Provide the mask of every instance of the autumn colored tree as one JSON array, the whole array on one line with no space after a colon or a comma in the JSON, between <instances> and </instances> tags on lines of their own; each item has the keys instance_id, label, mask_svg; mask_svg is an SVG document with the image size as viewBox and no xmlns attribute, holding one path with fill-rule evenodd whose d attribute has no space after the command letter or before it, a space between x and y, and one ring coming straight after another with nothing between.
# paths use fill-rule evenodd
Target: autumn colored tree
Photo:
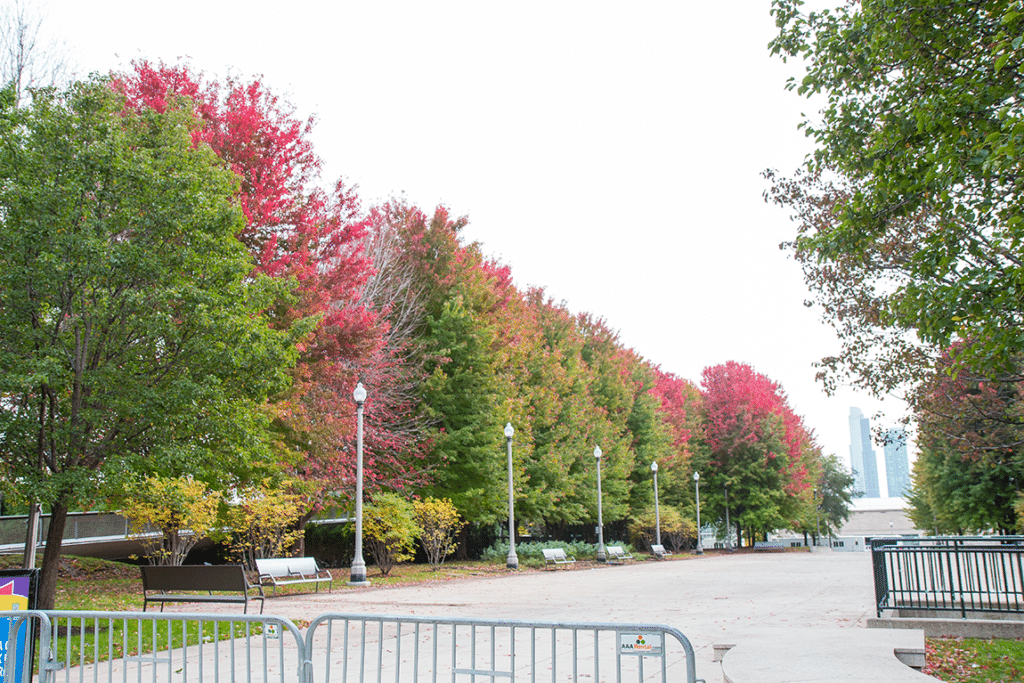
<instances>
[{"instance_id":1,"label":"autumn colored tree","mask_svg":"<svg viewBox=\"0 0 1024 683\"><path fill-rule=\"evenodd\" d=\"M1024 434L1020 383L1005 375L994 377L972 371L958 360L969 341L952 345L941 357L931 377L921 386L915 403L920 453L914 465L912 490L910 495L911 517L920 528L939 529L947 532L996 530L1006 532L1016 526L1014 507L1024 478Z\"/></svg>"},{"instance_id":2,"label":"autumn colored tree","mask_svg":"<svg viewBox=\"0 0 1024 683\"><path fill-rule=\"evenodd\" d=\"M652 391L659 401L658 413L671 433L672 447L667 455L658 460L659 497L665 504L677 506L681 509L690 509L694 506L693 463L703 463L708 461L704 432L704 422L701 391L693 382L656 368L656 384Z\"/></svg>"},{"instance_id":3,"label":"autumn colored tree","mask_svg":"<svg viewBox=\"0 0 1024 683\"><path fill-rule=\"evenodd\" d=\"M418 539L425 552L432 571L437 571L443 563L445 558L454 551L457 544L457 535L465 523L460 517L458 511L450 501L445 499L427 498L413 502L414 520L419 530Z\"/></svg>"},{"instance_id":4,"label":"autumn colored tree","mask_svg":"<svg viewBox=\"0 0 1024 683\"><path fill-rule=\"evenodd\" d=\"M250 570L256 570L256 559L278 557L290 553L291 549L301 539L303 532L297 528L296 521L303 512L301 498L268 478L235 491L235 498L227 507L226 522L230 535L228 542L233 554Z\"/></svg>"},{"instance_id":5,"label":"autumn colored tree","mask_svg":"<svg viewBox=\"0 0 1024 683\"><path fill-rule=\"evenodd\" d=\"M296 117L294 107L267 89L259 80L214 82L187 67L139 62L116 83L134 106L161 110L177 98L188 98L201 125L194 134L195 142L209 145L242 180L237 196L247 220L238 237L250 250L256 271L292 281L294 298L274 306L275 317L283 325L302 318L318 321L303 344L290 392L277 396L269 408L280 453L297 494L306 501L299 528L319 509L349 497L354 479L354 410L350 393L360 378L371 391L366 407L366 447L375 456L367 460L365 475L368 491L380 486L395 488L421 482L423 469L416 464L421 450L410 396L404 361L409 350L401 320L403 310L396 302L404 291L395 291L393 270L385 260L393 231L390 222L361 214L357 194L340 181L329 194L320 187L320 162L308 137L315 121Z\"/></svg>"},{"instance_id":6,"label":"autumn colored tree","mask_svg":"<svg viewBox=\"0 0 1024 683\"><path fill-rule=\"evenodd\" d=\"M812 487L808 479L806 451L810 437L800 418L793 413L780 386L748 365L731 361L722 365L706 368L702 376L703 407L706 421L705 429L709 450L707 464L701 464L702 511L711 518L724 517L725 491L727 486L731 517L739 532L743 527L759 535L787 526L799 515L803 494Z\"/></svg>"},{"instance_id":7,"label":"autumn colored tree","mask_svg":"<svg viewBox=\"0 0 1024 683\"><path fill-rule=\"evenodd\" d=\"M121 513L129 522L129 537L140 541L150 562L159 565L181 565L195 545L220 527L218 513L221 496L207 485L188 476L171 478L149 477L130 486L121 505ZM154 531L160 532L154 537Z\"/></svg>"}]
</instances>

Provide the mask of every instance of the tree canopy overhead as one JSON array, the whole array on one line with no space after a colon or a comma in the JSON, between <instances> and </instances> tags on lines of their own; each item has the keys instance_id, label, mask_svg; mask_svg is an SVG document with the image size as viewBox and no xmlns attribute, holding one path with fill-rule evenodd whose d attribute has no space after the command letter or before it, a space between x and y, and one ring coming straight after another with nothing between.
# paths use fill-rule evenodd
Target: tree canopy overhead
<instances>
[{"instance_id":1,"label":"tree canopy overhead","mask_svg":"<svg viewBox=\"0 0 1024 683\"><path fill-rule=\"evenodd\" d=\"M822 269L832 264L858 264L876 275L872 316L883 327L915 331L924 343L943 349L956 339L976 339L959 361L979 371L994 373L1013 369L1012 354L1024 344L1024 265L1021 255L1024 221L1022 213L1024 116L1020 95L1024 73L1024 15L1018 1L1000 0L949 3L936 0L864 0L817 12L805 12L802 0L774 0L772 11L780 31L770 46L773 53L804 60L807 73L789 84L797 93L825 101L820 114L800 124L818 146L806 165L812 177L822 173L838 177L843 197L833 207L830 221L809 228L798 237L795 247L806 251ZM777 192L781 203L800 204Z\"/></svg>"}]
</instances>

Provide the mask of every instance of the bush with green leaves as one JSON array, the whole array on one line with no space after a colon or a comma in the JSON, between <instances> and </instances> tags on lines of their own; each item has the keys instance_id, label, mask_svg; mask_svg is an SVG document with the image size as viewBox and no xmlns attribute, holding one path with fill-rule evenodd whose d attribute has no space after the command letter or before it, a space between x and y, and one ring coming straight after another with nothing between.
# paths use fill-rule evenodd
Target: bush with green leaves
<instances>
[{"instance_id":1,"label":"bush with green leaves","mask_svg":"<svg viewBox=\"0 0 1024 683\"><path fill-rule=\"evenodd\" d=\"M565 542L561 541L546 541L544 542L525 542L516 544L516 554L521 564L532 564L539 565L544 563L543 549L562 548L567 555L579 559L594 559L596 555L597 545L580 541ZM483 560L493 562L504 562L507 558L509 547L507 542L499 541L485 550L482 555ZM634 549L630 543L619 541L609 541L604 545L621 545L627 553L632 553Z\"/></svg>"},{"instance_id":2,"label":"bush with green leaves","mask_svg":"<svg viewBox=\"0 0 1024 683\"><path fill-rule=\"evenodd\" d=\"M408 500L395 493L386 492L375 495L373 501L363 508L363 529L364 541L367 551L384 576L388 575L392 568L399 562L410 560L414 557L414 542L421 532L420 528L416 522L413 504Z\"/></svg>"}]
</instances>

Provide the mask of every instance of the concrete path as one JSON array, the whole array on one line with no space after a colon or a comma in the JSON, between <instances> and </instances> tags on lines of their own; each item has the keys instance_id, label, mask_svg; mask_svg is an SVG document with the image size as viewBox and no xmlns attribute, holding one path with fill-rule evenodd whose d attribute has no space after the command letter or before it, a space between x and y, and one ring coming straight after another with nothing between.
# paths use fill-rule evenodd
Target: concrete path
<instances>
[{"instance_id":1,"label":"concrete path","mask_svg":"<svg viewBox=\"0 0 1024 683\"><path fill-rule=\"evenodd\" d=\"M723 682L721 665L714 660L713 643L740 642L745 638L813 632L833 640L843 637L842 629L864 629L866 619L875 615L870 553L737 553L630 563L619 566L562 569L489 578L432 583L402 588L365 588L267 598L265 613L306 621L328 612L534 620L659 623L680 629L690 640L696 652L697 675L712 683Z\"/></svg>"}]
</instances>

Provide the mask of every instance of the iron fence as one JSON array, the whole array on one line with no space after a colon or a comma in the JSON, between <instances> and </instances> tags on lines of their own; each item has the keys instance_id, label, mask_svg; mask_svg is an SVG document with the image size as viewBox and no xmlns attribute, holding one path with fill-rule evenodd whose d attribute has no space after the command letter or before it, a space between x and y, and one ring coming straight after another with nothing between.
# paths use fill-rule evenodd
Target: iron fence
<instances>
[{"instance_id":1,"label":"iron fence","mask_svg":"<svg viewBox=\"0 0 1024 683\"><path fill-rule=\"evenodd\" d=\"M9 635L6 642L3 683L32 683L34 673L39 683L176 683L180 682L333 683L408 683L526 681L531 683L652 681L696 683L694 651L686 636L672 627L646 624L500 621L399 616L326 614L311 622L304 636L292 621L275 616L178 613L22 611L8 613ZM36 641L34 661L23 643ZM15 644L22 639L21 658Z\"/></svg>"},{"instance_id":2,"label":"iron fence","mask_svg":"<svg viewBox=\"0 0 1024 683\"><path fill-rule=\"evenodd\" d=\"M880 617L884 611L956 612L964 619L973 613L994 613L1015 614L1024 613L1024 537L1020 536L988 537L877 538L871 540L871 546L877 613Z\"/></svg>"}]
</instances>

